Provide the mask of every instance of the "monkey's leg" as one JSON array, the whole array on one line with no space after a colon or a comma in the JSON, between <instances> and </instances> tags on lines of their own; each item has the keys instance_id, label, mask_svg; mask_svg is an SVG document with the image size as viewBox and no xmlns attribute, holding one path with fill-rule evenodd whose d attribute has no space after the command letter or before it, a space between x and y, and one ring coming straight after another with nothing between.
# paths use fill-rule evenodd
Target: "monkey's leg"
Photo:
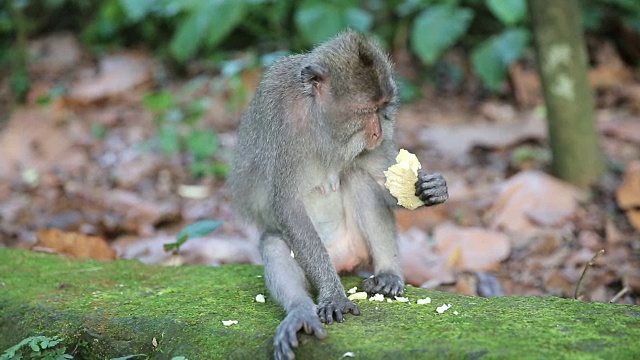
<instances>
[{"instance_id":1,"label":"monkey's leg","mask_svg":"<svg viewBox=\"0 0 640 360\"><path fill-rule=\"evenodd\" d=\"M363 282L364 290L369 293L377 293L394 296L404 293L404 280L399 264L396 234L396 228L394 215L385 198L385 190L372 179L366 176L360 176L358 183L350 189L359 189L353 194L355 207L352 211L355 215L361 230L368 242L374 268L376 274Z\"/></svg>"},{"instance_id":2,"label":"monkey's leg","mask_svg":"<svg viewBox=\"0 0 640 360\"><path fill-rule=\"evenodd\" d=\"M303 330L308 334L312 334L321 339L325 338L327 334L316 312L316 306L307 292L307 283L304 273L296 261L290 255L291 251L279 234L264 232L261 241L261 251L264 263L265 281L271 295L278 303L282 305L288 314L278 327L274 339L274 359L294 359L295 355L292 348L298 347L297 331Z\"/></svg>"}]
</instances>

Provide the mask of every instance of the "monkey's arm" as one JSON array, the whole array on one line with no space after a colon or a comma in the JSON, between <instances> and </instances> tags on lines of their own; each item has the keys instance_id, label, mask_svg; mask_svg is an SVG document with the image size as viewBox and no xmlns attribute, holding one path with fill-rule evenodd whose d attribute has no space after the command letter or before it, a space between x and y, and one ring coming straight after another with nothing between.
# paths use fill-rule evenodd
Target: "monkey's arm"
<instances>
[{"instance_id":1,"label":"monkey's arm","mask_svg":"<svg viewBox=\"0 0 640 360\"><path fill-rule=\"evenodd\" d=\"M329 324L335 320L339 322L344 321L343 314L350 313L359 316L359 310L356 305L347 298L339 277L326 249L307 214L303 204L300 200L294 198L291 194L280 194L276 201L276 208L282 209L277 215L285 241L292 251L296 260L304 272L307 278L318 291L318 314L322 322Z\"/></svg>"},{"instance_id":2,"label":"monkey's arm","mask_svg":"<svg viewBox=\"0 0 640 360\"><path fill-rule=\"evenodd\" d=\"M415 195L419 197L424 202L425 206L431 206L443 203L448 199L448 190L446 181L440 173L428 173L422 170L418 170L418 179L416 182L416 190Z\"/></svg>"}]
</instances>

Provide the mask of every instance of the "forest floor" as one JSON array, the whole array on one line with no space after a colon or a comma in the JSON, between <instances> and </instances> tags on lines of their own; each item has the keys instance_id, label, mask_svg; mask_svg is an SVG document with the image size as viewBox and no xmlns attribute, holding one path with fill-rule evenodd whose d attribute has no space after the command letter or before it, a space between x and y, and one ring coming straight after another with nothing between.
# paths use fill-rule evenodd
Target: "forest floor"
<instances>
[{"instance_id":1,"label":"forest floor","mask_svg":"<svg viewBox=\"0 0 640 360\"><path fill-rule=\"evenodd\" d=\"M26 105L16 107L11 100L7 78L0 79L0 183L0 247L25 248L100 259L135 258L147 263L174 265L248 263L260 263L257 229L240 221L232 209L224 185L223 173L234 145L238 120L259 79L259 70L246 69L232 76L199 72L184 78L172 77L166 67L144 51L125 50L94 58L70 34L56 34L31 42L32 65L29 71L33 81ZM412 211L397 210L401 261L409 284L471 295L553 295L572 298L578 286L578 298L592 301L640 304L640 71L624 63L610 44L599 43L590 76L597 95L597 125L609 168L607 175L587 193L549 176L550 156L539 82L534 72L518 63L509 72L514 96L506 99L447 93L425 85L421 98L402 106L397 123L397 145L416 153L426 169L443 173L449 183L450 199L444 205ZM222 220L224 224L208 236L187 240L176 257L163 249L185 225L204 219ZM398 59L399 72L410 72L409 65Z\"/></svg>"}]
</instances>

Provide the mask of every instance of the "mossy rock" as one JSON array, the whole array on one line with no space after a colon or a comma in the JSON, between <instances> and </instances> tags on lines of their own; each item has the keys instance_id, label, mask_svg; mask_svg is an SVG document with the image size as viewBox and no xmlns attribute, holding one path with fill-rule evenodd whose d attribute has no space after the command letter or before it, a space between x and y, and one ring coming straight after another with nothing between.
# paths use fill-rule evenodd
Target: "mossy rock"
<instances>
[{"instance_id":1,"label":"mossy rock","mask_svg":"<svg viewBox=\"0 0 640 360\"><path fill-rule=\"evenodd\" d=\"M184 356L190 359L269 359L272 352L272 335L284 315L283 311L267 297L266 303L255 303L256 294L267 294L259 266L233 265L218 267L193 266L185 267L150 266L134 261L101 262L90 260L75 260L58 256L11 249L0 249L0 353L24 338L35 335L62 336L68 352L78 359L107 359L135 354L145 354L152 359L169 359L175 356ZM491 359L501 358L570 359L640 359L640 307L584 302L559 298L505 297L488 299L443 293L408 287L406 294L411 303L358 301L362 316L348 316L344 323L327 326L329 337L322 341L304 335L302 347L295 351L299 359L339 359L348 351L358 359ZM354 276L342 279L346 288L359 285L361 280ZM443 315L434 310L441 304L453 304ZM429 296L432 304L417 305L415 300ZM238 320L238 325L224 326L221 320Z\"/></svg>"}]
</instances>

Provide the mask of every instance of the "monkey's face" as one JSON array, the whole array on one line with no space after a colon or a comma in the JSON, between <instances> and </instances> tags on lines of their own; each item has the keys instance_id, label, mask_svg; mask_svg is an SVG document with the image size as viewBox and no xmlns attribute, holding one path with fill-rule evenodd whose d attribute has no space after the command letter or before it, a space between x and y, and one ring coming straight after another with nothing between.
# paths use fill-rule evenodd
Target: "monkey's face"
<instances>
[{"instance_id":1,"label":"monkey's face","mask_svg":"<svg viewBox=\"0 0 640 360\"><path fill-rule=\"evenodd\" d=\"M394 121L397 104L394 98L383 98L377 101L371 100L364 102L359 99L351 99L347 98L342 100L334 99L334 106L329 108L325 115L329 124L329 130L333 139L347 145L358 153L367 150L372 150L379 146L383 140L393 138Z\"/></svg>"},{"instance_id":2,"label":"monkey's face","mask_svg":"<svg viewBox=\"0 0 640 360\"><path fill-rule=\"evenodd\" d=\"M380 145L382 141L393 137L393 122L397 100L397 89L393 76L392 64L377 44L355 32L350 32L316 49L311 55L311 65L305 67L302 78L312 85L310 92L315 100L324 119L321 126L325 126L332 139L337 140L352 150L360 152L374 149Z\"/></svg>"}]
</instances>

